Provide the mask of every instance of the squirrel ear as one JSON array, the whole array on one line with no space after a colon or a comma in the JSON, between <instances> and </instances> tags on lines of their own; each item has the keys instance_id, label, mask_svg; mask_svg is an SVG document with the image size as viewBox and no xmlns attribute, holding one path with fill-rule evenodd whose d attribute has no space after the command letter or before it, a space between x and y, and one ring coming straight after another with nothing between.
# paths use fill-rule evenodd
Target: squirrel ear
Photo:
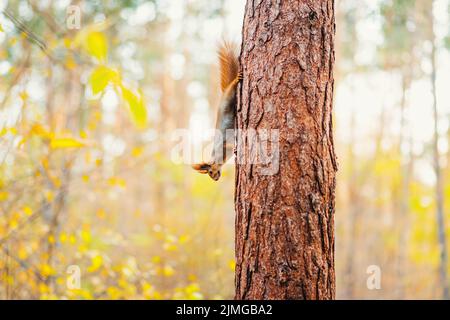
<instances>
[{"instance_id":1,"label":"squirrel ear","mask_svg":"<svg viewBox=\"0 0 450 320\"><path fill-rule=\"evenodd\" d=\"M193 163L192 168L200 173L204 174L208 173L208 171L210 167L210 165L206 163L201 163L199 164L194 164Z\"/></svg>"}]
</instances>

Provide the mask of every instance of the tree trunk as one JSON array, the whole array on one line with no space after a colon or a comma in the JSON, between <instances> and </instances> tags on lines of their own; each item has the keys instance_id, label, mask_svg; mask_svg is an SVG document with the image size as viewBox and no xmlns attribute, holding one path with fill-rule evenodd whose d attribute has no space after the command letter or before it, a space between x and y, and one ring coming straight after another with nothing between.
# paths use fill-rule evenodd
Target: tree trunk
<instances>
[{"instance_id":1,"label":"tree trunk","mask_svg":"<svg viewBox=\"0 0 450 320\"><path fill-rule=\"evenodd\" d=\"M236 187L235 203L236 213L236 299L333 299L335 295L334 241L335 174L337 167L334 150L332 130L332 116L335 19L333 0L248 0L245 12L241 58L243 77L238 93L237 128ZM269 161L261 153L268 143L270 151Z\"/></svg>"},{"instance_id":2,"label":"tree trunk","mask_svg":"<svg viewBox=\"0 0 450 320\"><path fill-rule=\"evenodd\" d=\"M394 203L393 205L396 211L394 223L398 231L398 251L396 267L397 291L397 299L404 299L407 292L406 288L407 260L408 224L408 215L410 211L410 193L409 189L413 172L413 155L412 146L413 148L412 136L406 132L408 124L407 121L407 91L409 90L411 82L410 69L402 70L402 92L400 104L400 131L397 149L398 154L401 160L400 167L400 185L399 196L393 198ZM408 153L404 156L402 149L405 144L408 144ZM392 194L395 194L394 189Z\"/></svg>"},{"instance_id":3,"label":"tree trunk","mask_svg":"<svg viewBox=\"0 0 450 320\"><path fill-rule=\"evenodd\" d=\"M355 261L358 256L355 252L355 249L359 243L354 241L359 238L358 228L360 230L360 216L362 212L360 204L360 196L358 187L359 177L358 178L359 173L355 159L354 145L355 141L355 115L353 110L350 121L350 140L348 144L348 157L346 160L349 170L348 179L348 196L349 210L347 239L346 262L345 276L346 294L345 299L350 299L354 298L355 284L356 280L355 271Z\"/></svg>"},{"instance_id":4,"label":"tree trunk","mask_svg":"<svg viewBox=\"0 0 450 320\"><path fill-rule=\"evenodd\" d=\"M443 177L442 179L440 160L440 156L438 146L439 135L438 130L438 123L439 117L437 107L436 80L436 51L435 40L433 37L432 42L432 50L431 57L432 65L431 82L432 86L433 106L434 127L433 148L433 153L434 167L436 178L436 184L435 188L436 196L436 210L438 231L439 253L440 258L439 273L439 282L441 283L443 292L443 299L450 299L450 294L447 277L447 267L448 263L446 233L445 227L444 210Z\"/></svg>"},{"instance_id":5,"label":"tree trunk","mask_svg":"<svg viewBox=\"0 0 450 320\"><path fill-rule=\"evenodd\" d=\"M431 51L430 58L432 67L431 72L430 79L432 91L432 104L434 125L433 144L433 163L436 179L435 187L436 211L439 252L439 282L442 287L442 299L450 299L450 291L448 283L447 274L448 259L447 250L447 237L445 228L444 203L443 178L441 170L440 158L440 154L438 146L439 138L438 126L439 116L437 102L436 73L437 73L436 58L437 51L436 44L436 38L434 28L434 22L433 9L435 1L431 1L425 4L426 20L428 22L427 31L427 37L431 44Z\"/></svg>"}]
</instances>

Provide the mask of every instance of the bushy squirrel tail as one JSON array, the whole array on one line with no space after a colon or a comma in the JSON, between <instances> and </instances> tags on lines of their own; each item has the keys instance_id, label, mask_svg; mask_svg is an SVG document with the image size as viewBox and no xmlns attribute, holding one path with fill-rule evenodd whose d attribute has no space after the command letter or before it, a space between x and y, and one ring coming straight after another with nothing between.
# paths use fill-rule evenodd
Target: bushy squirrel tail
<instances>
[{"instance_id":1,"label":"bushy squirrel tail","mask_svg":"<svg viewBox=\"0 0 450 320\"><path fill-rule=\"evenodd\" d=\"M220 75L221 89L224 93L228 86L238 78L239 70L239 63L237 51L237 47L235 43L227 41L223 41L218 49L218 53L220 68Z\"/></svg>"}]
</instances>

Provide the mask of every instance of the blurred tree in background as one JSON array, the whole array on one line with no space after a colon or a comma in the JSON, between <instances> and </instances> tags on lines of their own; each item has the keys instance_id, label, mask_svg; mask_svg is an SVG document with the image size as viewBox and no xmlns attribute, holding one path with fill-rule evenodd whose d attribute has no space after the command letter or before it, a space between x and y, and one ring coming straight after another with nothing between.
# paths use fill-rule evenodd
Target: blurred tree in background
<instances>
[{"instance_id":1,"label":"blurred tree in background","mask_svg":"<svg viewBox=\"0 0 450 320\"><path fill-rule=\"evenodd\" d=\"M0 292L1 298L207 298L230 297L233 286L233 239L229 236L233 217L232 200L231 173L219 188L189 170L186 165L173 163L170 153L172 129L188 127L192 111L198 104L201 109L216 101L215 88L216 69L203 52L215 50L215 45L200 33L205 24L213 23L222 9L222 2L197 1L186 4L180 1L96 1L73 2L82 8L81 29L68 30L65 23L68 1L11 1L6 5L2 26L2 48L1 117L2 138L1 143ZM81 268L81 288L68 290L66 269L73 264Z\"/></svg>"},{"instance_id":2,"label":"blurred tree in background","mask_svg":"<svg viewBox=\"0 0 450 320\"><path fill-rule=\"evenodd\" d=\"M206 130L213 127L219 90L215 48L223 36L239 41L245 0L70 1L66 0L8 0L0 2L0 237L0 298L67 299L169 299L232 298L234 288L234 176L232 160L226 167L219 184L195 173L175 150L179 144L177 129L188 128L193 137L192 157L202 157L197 146L208 144ZM337 5L335 130L339 164L336 215L336 252L337 298L442 298L445 284L449 284L450 264L442 254L443 240L449 248L450 216L450 112L448 84L450 80L450 0L338 0ZM370 290L366 284L370 265L379 266L382 275L381 290ZM68 29L71 5L80 8L81 28ZM78 267L80 271L80 287L71 283Z\"/></svg>"}]
</instances>

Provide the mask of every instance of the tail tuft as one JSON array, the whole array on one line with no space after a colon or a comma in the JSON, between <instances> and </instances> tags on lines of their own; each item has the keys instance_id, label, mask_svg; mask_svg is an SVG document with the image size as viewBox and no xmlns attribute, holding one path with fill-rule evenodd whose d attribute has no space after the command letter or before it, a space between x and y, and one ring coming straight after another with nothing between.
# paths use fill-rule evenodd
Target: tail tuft
<instances>
[{"instance_id":1,"label":"tail tuft","mask_svg":"<svg viewBox=\"0 0 450 320\"><path fill-rule=\"evenodd\" d=\"M221 89L223 93L227 87L238 77L239 71L239 64L236 44L232 42L224 41L220 46L218 50L218 54L220 65L220 69Z\"/></svg>"}]
</instances>

